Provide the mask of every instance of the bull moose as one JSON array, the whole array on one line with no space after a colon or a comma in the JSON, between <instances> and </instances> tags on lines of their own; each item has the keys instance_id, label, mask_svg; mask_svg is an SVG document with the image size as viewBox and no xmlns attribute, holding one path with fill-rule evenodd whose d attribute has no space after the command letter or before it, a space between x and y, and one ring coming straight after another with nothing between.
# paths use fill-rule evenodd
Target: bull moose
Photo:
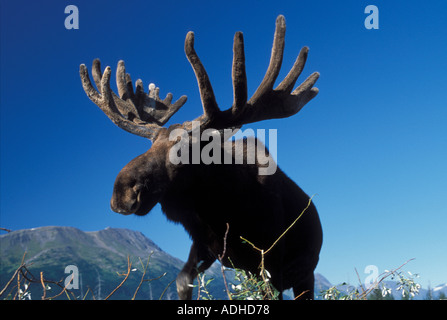
<instances>
[{"instance_id":1,"label":"bull moose","mask_svg":"<svg viewBox=\"0 0 447 320\"><path fill-rule=\"evenodd\" d=\"M219 132L230 129L236 132L242 125L269 119L289 117L293 115L318 94L318 89L313 87L319 76L318 71L312 74L293 91L295 84L304 67L308 54L308 47L302 48L291 70L282 82L274 90L274 85L282 63L285 40L285 19L280 15L277 19L270 62L264 78L252 97L247 102L247 84L243 35L239 31L234 36L232 75L234 101L229 109L221 111L217 104L209 78L194 48L194 32L188 32L185 41L185 53L196 75L204 113L194 120L163 127L187 100L186 96L181 96L175 103L170 92L163 101L159 96L159 89L150 84L148 94L144 92L141 80L136 81L134 90L130 76L126 73L123 60L118 62L116 77L118 96L110 88L111 69L107 66L102 74L99 59L93 61L92 76L98 90L93 87L86 66L80 65L80 75L85 93L117 126L129 132L153 141L148 151L132 160L121 170L116 179L111 202L112 211L123 214L147 215L158 202L169 220L183 225L193 241L188 259L177 278L177 291L180 299L192 299L192 282L198 273L205 271L225 251L225 256L220 260L225 266L240 268L257 274L260 263L260 254L241 240L241 236L262 248L268 248L308 205L306 212L265 257L264 265L271 275L271 283L279 292L292 287L295 293L305 299L312 299L314 295L314 270L318 262L322 241L322 229L317 211L309 196L278 168L271 174L260 175L259 171L265 164L256 157L251 163L247 160L251 142L268 154L267 148L256 138L245 139L240 149L235 148L237 141L230 141L231 157L236 157L242 151L243 163L222 164L210 163L173 163L170 159L170 153L179 139L172 139L171 133L179 128L190 134L185 141L190 142L195 120L201 133L210 128ZM222 157L228 154L228 148L222 151Z\"/></svg>"}]
</instances>

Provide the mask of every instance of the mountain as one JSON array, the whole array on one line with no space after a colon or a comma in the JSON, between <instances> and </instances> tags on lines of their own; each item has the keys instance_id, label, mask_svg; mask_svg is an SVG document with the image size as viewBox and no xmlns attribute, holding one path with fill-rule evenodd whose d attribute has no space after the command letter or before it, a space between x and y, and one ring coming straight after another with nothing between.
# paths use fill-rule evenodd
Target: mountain
<instances>
[{"instance_id":1,"label":"mountain","mask_svg":"<svg viewBox=\"0 0 447 320\"><path fill-rule=\"evenodd\" d=\"M434 299L438 299L440 295L444 295L444 297L447 297L447 283L441 285L439 285L433 288L432 291L432 295Z\"/></svg>"},{"instance_id":2,"label":"mountain","mask_svg":"<svg viewBox=\"0 0 447 320\"><path fill-rule=\"evenodd\" d=\"M0 288L3 288L21 262L23 256L26 251L25 261L32 276L39 279L41 270L45 279L57 281L73 276L73 271L64 272L67 266L76 266L79 276L79 289L73 290L79 297L83 297L90 288L87 298L103 299L115 288L120 284L124 277L119 275L127 272L127 256L129 255L133 270L124 285L110 299L131 299L140 281L144 269L141 264L140 259L145 265L150 254L149 268L144 279L154 278L160 276L166 272L166 275L158 280L143 283L136 298L145 299L158 299L166 288L180 271L184 263L163 251L152 241L139 232L123 229L108 228L104 230L92 232L84 232L78 229L70 227L42 227L26 230L19 230L0 236L0 252L1 256L0 273ZM164 299L177 299L175 283L168 287L164 295ZM32 290L32 297L42 297L42 287L31 286Z\"/></svg>"},{"instance_id":3,"label":"mountain","mask_svg":"<svg viewBox=\"0 0 447 320\"><path fill-rule=\"evenodd\" d=\"M144 282L138 292L136 299L158 299L167 287L163 299L177 299L175 281L170 285L182 268L184 262L166 253L152 241L139 232L123 229L107 228L103 230L91 232L85 232L72 227L61 227L49 226L11 232L0 236L0 290L4 287L20 264L25 253L25 262L30 272L29 277L40 281L40 272L43 272L44 278L48 280L58 281L67 279L71 280L73 273L69 266L75 266L78 273L78 289L72 289L78 298L103 299L119 285L124 278L122 274L127 272L127 256L129 256L132 266L132 271L124 285L117 290L110 299L131 299L142 277L144 268L141 264L145 264L150 254L149 267L144 279L150 279L158 277L166 273L162 278L149 282ZM216 262L206 271L206 279L215 279L207 286L214 299L227 299L220 264ZM316 274L316 293L331 286L328 280L321 275ZM31 297L38 300L43 294L40 282L30 286ZM233 280L235 274L231 271L226 271L226 278L230 284ZM55 295L61 290L55 286L51 292L47 292L47 296ZM293 299L293 292L285 292L284 299ZM4 295L11 291L16 292L10 288Z\"/></svg>"},{"instance_id":4,"label":"mountain","mask_svg":"<svg viewBox=\"0 0 447 320\"><path fill-rule=\"evenodd\" d=\"M315 273L315 293L318 294L322 291L324 291L328 289L333 286L329 281L328 279L327 279L322 275L318 273Z\"/></svg>"},{"instance_id":5,"label":"mountain","mask_svg":"<svg viewBox=\"0 0 447 320\"><path fill-rule=\"evenodd\" d=\"M402 289L399 290L400 285L399 281L395 280L384 280L379 286L380 291L376 292L372 292L368 295L368 299L372 299L374 300L383 298L381 289L384 287L391 290L391 296L384 298L387 300L391 299L398 300L403 300ZM430 289L420 288L418 294L410 298L413 300L439 300L440 298L444 299L447 295L447 284L443 284ZM358 292L363 292L363 288L360 285L356 287L349 284L343 283L345 284L336 285L337 290L341 293L341 296L346 296L355 290L358 290ZM333 286L327 281L324 286L322 290L326 290ZM316 286L315 291L318 295L317 282L318 276L323 276L316 274ZM317 297L317 299L321 299L321 297Z\"/></svg>"}]
</instances>

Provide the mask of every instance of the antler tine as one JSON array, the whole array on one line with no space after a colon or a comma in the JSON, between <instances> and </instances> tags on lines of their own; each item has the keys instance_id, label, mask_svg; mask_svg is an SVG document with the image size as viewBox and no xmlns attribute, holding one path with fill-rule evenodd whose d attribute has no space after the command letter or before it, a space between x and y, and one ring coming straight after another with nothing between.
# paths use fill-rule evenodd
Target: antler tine
<instances>
[{"instance_id":1,"label":"antler tine","mask_svg":"<svg viewBox=\"0 0 447 320\"><path fill-rule=\"evenodd\" d=\"M133 103L126 103L127 98L123 99L119 99L122 98L124 94L122 86L122 82L124 81L124 76L125 70L123 60L118 63L116 78L117 85L119 92L120 98L112 91L112 96L116 106L119 112L125 117L131 120L134 118L139 116L138 110ZM96 85L97 89L101 92L102 88L101 82L103 77L101 70L101 64L99 59L94 59L92 66L92 76ZM127 93L126 98L130 95Z\"/></svg>"},{"instance_id":2,"label":"antler tine","mask_svg":"<svg viewBox=\"0 0 447 320\"><path fill-rule=\"evenodd\" d=\"M92 76L98 90L101 90L101 85L102 73L101 71L100 60L95 58L92 64Z\"/></svg>"},{"instance_id":3,"label":"antler tine","mask_svg":"<svg viewBox=\"0 0 447 320\"><path fill-rule=\"evenodd\" d=\"M116 81L118 90L118 94L121 99L125 101L129 99L133 102L135 97L134 96L131 78L130 79L130 75L125 72L125 65L123 60L119 60L117 67L116 76Z\"/></svg>"},{"instance_id":4,"label":"antler tine","mask_svg":"<svg viewBox=\"0 0 447 320\"><path fill-rule=\"evenodd\" d=\"M112 96L110 86L110 78L111 70L108 66L100 80L98 85L101 91L100 95L93 87L86 66L83 64L80 65L80 75L83 87L87 95L109 118L114 123L119 127L129 132L152 140L155 138L160 128L158 126L150 124L142 125L137 125L131 121L124 118L117 109Z\"/></svg>"},{"instance_id":5,"label":"antler tine","mask_svg":"<svg viewBox=\"0 0 447 320\"><path fill-rule=\"evenodd\" d=\"M232 109L232 114L237 114L246 103L247 101L247 79L245 65L244 43L243 36L242 32L237 32L234 37L233 50L233 62L232 71L233 89L234 99Z\"/></svg>"},{"instance_id":6,"label":"antler tine","mask_svg":"<svg viewBox=\"0 0 447 320\"><path fill-rule=\"evenodd\" d=\"M286 27L285 20L284 16L280 15L276 21L276 25L273 45L272 49L270 62L264 78L256 91L253 95L249 102L249 103L258 100L262 96L269 91L273 89L274 84L279 74L282 62L283 57L283 53L285 45L285 35Z\"/></svg>"},{"instance_id":7,"label":"antler tine","mask_svg":"<svg viewBox=\"0 0 447 320\"><path fill-rule=\"evenodd\" d=\"M89 98L100 107L103 112L119 127L129 132L149 139L154 141L162 127L172 116L186 101L186 96L182 96L172 105L172 94L169 93L163 101L159 97L159 89L154 86L147 96L144 92L141 79L136 82L136 90L134 94L130 75L125 72L124 61L119 61L117 67L116 78L119 97L110 89L110 80L111 70L108 66L101 76L100 60L95 59L92 68L92 75L99 92L94 89L90 80L86 66L82 64L80 67L80 75L84 90Z\"/></svg>"},{"instance_id":8,"label":"antler tine","mask_svg":"<svg viewBox=\"0 0 447 320\"><path fill-rule=\"evenodd\" d=\"M149 85L149 95L146 95L143 88L143 84L141 79L138 79L136 84L137 90L135 95L133 91L132 83L130 75L125 73L125 69L124 60L119 60L116 75L118 92L121 99L125 101L128 100L128 103L132 110L142 120L145 116L145 112L152 116L157 123L162 126L173 116L186 101L186 96L181 97L178 101L173 104L171 104L173 97L171 93L167 94L166 98L162 101L159 96L159 88L152 84Z\"/></svg>"},{"instance_id":9,"label":"antler tine","mask_svg":"<svg viewBox=\"0 0 447 320\"><path fill-rule=\"evenodd\" d=\"M282 63L285 44L285 34L286 28L285 19L281 14L276 20L276 26L270 60L266 73L261 83L251 98L247 101L247 79L245 67L245 59L243 33L239 32L234 35L232 76L234 96L232 107L224 111L220 111L215 99L212 87L206 72L194 49L194 35L191 31L186 35L185 46L185 52L195 72L199 87L204 111L203 115L196 119L200 121L205 128L209 127L219 130L227 128L239 128L244 124L270 119L289 117L297 113L307 103L318 94L318 89L313 87L319 76L318 72L313 73L296 89L292 92L294 86L305 65L309 51L307 47L302 48L291 70L281 83L274 89L275 82L279 74ZM189 126L189 122L185 123Z\"/></svg>"},{"instance_id":10,"label":"antler tine","mask_svg":"<svg viewBox=\"0 0 447 320\"><path fill-rule=\"evenodd\" d=\"M306 45L301 50L292 68L284 80L280 83L276 89L276 90L280 91L284 91L290 93L292 90L298 78L302 72L306 63L309 49Z\"/></svg>"},{"instance_id":11,"label":"antler tine","mask_svg":"<svg viewBox=\"0 0 447 320\"><path fill-rule=\"evenodd\" d=\"M185 52L188 59L195 73L199 88L205 119L202 119L206 122L214 118L216 114L220 112L220 110L215 99L214 93L208 76L204 67L195 51L194 46L194 32L188 32L185 41Z\"/></svg>"},{"instance_id":12,"label":"antler tine","mask_svg":"<svg viewBox=\"0 0 447 320\"><path fill-rule=\"evenodd\" d=\"M154 85L151 87L152 83L150 86L150 91L149 98L151 98L155 101L158 106L154 109L152 109L152 113L150 113L160 125L166 124L171 117L186 103L188 97L184 96L180 97L174 104L171 104L173 97L172 93L167 94L164 100L161 100L159 96L159 88Z\"/></svg>"},{"instance_id":13,"label":"antler tine","mask_svg":"<svg viewBox=\"0 0 447 320\"><path fill-rule=\"evenodd\" d=\"M272 89L279 74L282 62L285 43L285 36L286 26L284 17L281 14L277 19L273 44L270 61L269 65L264 78L258 88L248 102L241 108L237 106L238 116L234 117L232 121L242 124L254 122L269 119L288 117L295 114L302 109L302 107L318 94L318 89L313 87L319 77L319 73L315 72L311 75L296 89L292 92L293 88L305 65L307 59L309 48L305 47L302 48L293 66L288 74L276 89Z\"/></svg>"}]
</instances>

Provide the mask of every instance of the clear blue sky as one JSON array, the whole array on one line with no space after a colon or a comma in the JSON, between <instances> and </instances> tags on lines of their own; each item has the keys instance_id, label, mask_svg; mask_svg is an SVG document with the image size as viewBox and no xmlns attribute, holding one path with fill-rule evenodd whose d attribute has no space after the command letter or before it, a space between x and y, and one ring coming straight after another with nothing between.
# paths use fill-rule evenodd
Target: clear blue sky
<instances>
[{"instance_id":1,"label":"clear blue sky","mask_svg":"<svg viewBox=\"0 0 447 320\"><path fill-rule=\"evenodd\" d=\"M356 283L355 267L363 278L366 265L377 265L380 272L396 267L411 258L416 258L405 269L421 275L421 284L434 286L447 281L447 2L443 0L425 1L145 1L1 1L1 5L1 186L0 226L14 230L49 225L73 226L87 231L102 229L108 226L139 230L159 244L164 250L182 259L187 259L190 241L182 227L166 221L158 205L147 217L122 216L110 211L109 203L116 174L126 163L149 148L151 142L118 129L84 94L78 74L79 64L84 63L90 68L92 60L98 57L115 71L117 61L123 59L134 81L141 77L146 87L152 81L160 87L162 97L169 91L177 98L184 94L188 96L188 103L171 119L170 124L193 119L202 112L195 76L183 52L184 36L192 29L196 35L196 49L209 74L220 106L224 110L232 104L231 67L233 34L237 31L244 31L250 96L261 81L268 64L276 15L285 14L287 25L286 46L280 79L287 74L302 46L310 46L309 58L301 80L317 70L322 74L317 84L321 93L298 114L288 119L265 121L251 127L278 129L278 162L280 167L310 195L314 194L324 229L324 242L318 271L334 283L345 281ZM78 5L80 15L79 30L66 30L64 8L70 4ZM379 30L368 30L364 28L365 6L373 4L379 8Z\"/></svg>"}]
</instances>

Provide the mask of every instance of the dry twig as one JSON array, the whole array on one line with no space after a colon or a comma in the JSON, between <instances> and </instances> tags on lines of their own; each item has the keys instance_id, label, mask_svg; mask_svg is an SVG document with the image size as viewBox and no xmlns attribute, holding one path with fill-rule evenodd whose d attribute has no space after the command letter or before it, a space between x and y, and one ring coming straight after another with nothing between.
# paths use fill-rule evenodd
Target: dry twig
<instances>
[{"instance_id":1,"label":"dry twig","mask_svg":"<svg viewBox=\"0 0 447 320\"><path fill-rule=\"evenodd\" d=\"M268 280L266 278L264 262L264 258L267 253L275 247L275 246L285 235L297 222L302 216L304 214L311 204L312 200L314 196L312 196L309 200L307 205L300 214L284 232L279 236L267 250L264 250L257 247L251 242L244 238L245 237L240 236L240 239L246 242L252 246L253 248L261 253L261 262L260 266L261 272L261 276L265 284ZM273 296L273 293L271 291L269 286L268 285L266 295L270 295ZM301 296L300 294L298 297Z\"/></svg>"},{"instance_id":2,"label":"dry twig","mask_svg":"<svg viewBox=\"0 0 447 320\"><path fill-rule=\"evenodd\" d=\"M225 287L229 300L232 300L232 297L229 290L227 281L224 269L223 260L226 253L227 236L229 231L229 225L230 224L226 223L226 231L224 235L224 243L222 255L218 255L218 258L221 264L221 270L223 277Z\"/></svg>"},{"instance_id":3,"label":"dry twig","mask_svg":"<svg viewBox=\"0 0 447 320\"><path fill-rule=\"evenodd\" d=\"M131 270L131 265L130 258L129 256L127 257L128 269L126 274L124 274L125 277L121 283L113 290L112 291L104 300L108 300L122 285L126 282L128 277L129 277Z\"/></svg>"}]
</instances>

